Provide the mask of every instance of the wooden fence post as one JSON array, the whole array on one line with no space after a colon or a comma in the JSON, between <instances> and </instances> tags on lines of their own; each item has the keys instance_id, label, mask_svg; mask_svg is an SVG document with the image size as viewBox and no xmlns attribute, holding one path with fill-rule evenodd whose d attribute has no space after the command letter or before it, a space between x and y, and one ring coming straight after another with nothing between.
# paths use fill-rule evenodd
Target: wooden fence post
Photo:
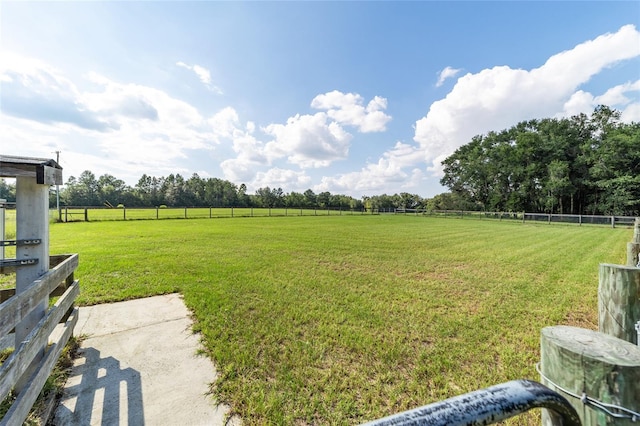
<instances>
[{"instance_id":1,"label":"wooden fence post","mask_svg":"<svg viewBox=\"0 0 640 426\"><path fill-rule=\"evenodd\" d=\"M599 331L614 336L632 343L637 344L637 332L634 325L640 320L640 268L607 264L600 264L599 275L598 300L599 322Z\"/></svg>"},{"instance_id":2,"label":"wooden fence post","mask_svg":"<svg viewBox=\"0 0 640 426\"><path fill-rule=\"evenodd\" d=\"M584 426L607 425L631 425L631 418L614 420L604 413L584 404L580 398L587 397L604 403L616 405L636 412L640 411L640 347L609 335L587 329L565 326L555 326L542 329L541 336L541 354L540 371L543 384L563 395L576 409ZM541 423L545 426L561 424L552 412L543 410ZM570 396L558 387L575 394Z\"/></svg>"},{"instance_id":3,"label":"wooden fence post","mask_svg":"<svg viewBox=\"0 0 640 426\"><path fill-rule=\"evenodd\" d=\"M627 266L637 266L640 261L639 257L640 251L640 218L635 218L634 229L634 233L632 241L627 244Z\"/></svg>"},{"instance_id":4,"label":"wooden fence post","mask_svg":"<svg viewBox=\"0 0 640 426\"><path fill-rule=\"evenodd\" d=\"M16 259L20 260L37 259L36 264L21 266L16 269L16 294L18 295L28 290L34 281L49 270L49 222L48 218L49 198L49 186L37 183L34 177L16 176L16 240L40 240L40 244L32 245L17 245L16 250ZM41 300L35 308L15 327L15 337L16 347L26 338L44 316L48 306L48 296ZM44 347L42 347L33 363L18 382L15 389L19 392L27 383L29 378L40 360L44 355Z\"/></svg>"}]
</instances>

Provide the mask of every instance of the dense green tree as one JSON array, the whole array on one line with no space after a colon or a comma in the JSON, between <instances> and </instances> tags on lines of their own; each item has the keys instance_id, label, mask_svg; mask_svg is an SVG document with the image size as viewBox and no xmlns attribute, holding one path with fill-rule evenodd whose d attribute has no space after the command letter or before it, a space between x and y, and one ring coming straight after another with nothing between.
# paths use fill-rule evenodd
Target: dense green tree
<instances>
[{"instance_id":1,"label":"dense green tree","mask_svg":"<svg viewBox=\"0 0 640 426\"><path fill-rule=\"evenodd\" d=\"M317 207L317 197L315 193L311 189L307 189L304 193L304 207Z\"/></svg>"},{"instance_id":2,"label":"dense green tree","mask_svg":"<svg viewBox=\"0 0 640 426\"><path fill-rule=\"evenodd\" d=\"M15 184L9 184L4 178L0 178L0 199L4 199L8 202L15 202Z\"/></svg>"},{"instance_id":3,"label":"dense green tree","mask_svg":"<svg viewBox=\"0 0 640 426\"><path fill-rule=\"evenodd\" d=\"M639 211L637 188L637 167L640 150L640 138L638 134L638 123L621 124L619 112L600 105L589 118L583 114L566 119L544 119L521 122L509 129L476 136L467 144L459 148L443 162L444 175L440 182L472 207L479 210L575 213L631 213Z\"/></svg>"}]
</instances>

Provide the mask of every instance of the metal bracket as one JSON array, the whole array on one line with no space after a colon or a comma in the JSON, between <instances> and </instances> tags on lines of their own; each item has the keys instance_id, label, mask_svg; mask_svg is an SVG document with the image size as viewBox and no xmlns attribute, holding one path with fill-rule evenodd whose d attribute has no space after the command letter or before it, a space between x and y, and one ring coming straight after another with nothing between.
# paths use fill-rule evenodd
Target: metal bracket
<instances>
[{"instance_id":1,"label":"metal bracket","mask_svg":"<svg viewBox=\"0 0 640 426\"><path fill-rule=\"evenodd\" d=\"M9 267L31 266L32 265L38 264L39 261L38 258L33 258L31 259L25 259L21 260L15 259L10 259L0 260L0 268Z\"/></svg>"},{"instance_id":2,"label":"metal bracket","mask_svg":"<svg viewBox=\"0 0 640 426\"><path fill-rule=\"evenodd\" d=\"M6 240L0 241L0 247L15 246L27 246L38 245L42 243L41 239L22 239L20 240Z\"/></svg>"}]
</instances>

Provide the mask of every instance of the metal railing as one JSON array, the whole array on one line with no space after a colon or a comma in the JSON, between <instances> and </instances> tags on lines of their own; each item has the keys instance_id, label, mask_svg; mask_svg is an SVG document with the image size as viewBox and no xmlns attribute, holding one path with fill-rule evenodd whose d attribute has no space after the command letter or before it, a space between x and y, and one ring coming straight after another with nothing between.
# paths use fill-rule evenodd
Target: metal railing
<instances>
[{"instance_id":1,"label":"metal railing","mask_svg":"<svg viewBox=\"0 0 640 426\"><path fill-rule=\"evenodd\" d=\"M516 380L458 396L411 410L366 423L365 426L407 426L416 425L445 426L480 425L491 424L505 420L535 408L543 408L551 411L560 418L563 426L580 426L581 422L576 411L564 397L539 383L527 380Z\"/></svg>"}]
</instances>

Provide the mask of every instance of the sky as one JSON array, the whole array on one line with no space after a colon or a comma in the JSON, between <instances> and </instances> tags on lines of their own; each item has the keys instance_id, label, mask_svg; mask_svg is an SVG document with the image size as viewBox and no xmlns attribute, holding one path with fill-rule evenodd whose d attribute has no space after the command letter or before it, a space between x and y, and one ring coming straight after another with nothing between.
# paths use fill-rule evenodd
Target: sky
<instances>
[{"instance_id":1,"label":"sky","mask_svg":"<svg viewBox=\"0 0 640 426\"><path fill-rule=\"evenodd\" d=\"M523 120L567 117L581 113L590 114L600 103L621 110L623 122L640 121L640 1L552 1L422 1L337 1L225 2L203 1L18 2L0 1L0 154L55 158L58 152L65 180L90 169L97 177L109 173L134 187L142 175L216 177L247 186L249 193L266 186L287 192L322 191L359 197L407 192L428 198L448 190L440 185L442 161L474 136L508 128Z\"/></svg>"}]
</instances>

